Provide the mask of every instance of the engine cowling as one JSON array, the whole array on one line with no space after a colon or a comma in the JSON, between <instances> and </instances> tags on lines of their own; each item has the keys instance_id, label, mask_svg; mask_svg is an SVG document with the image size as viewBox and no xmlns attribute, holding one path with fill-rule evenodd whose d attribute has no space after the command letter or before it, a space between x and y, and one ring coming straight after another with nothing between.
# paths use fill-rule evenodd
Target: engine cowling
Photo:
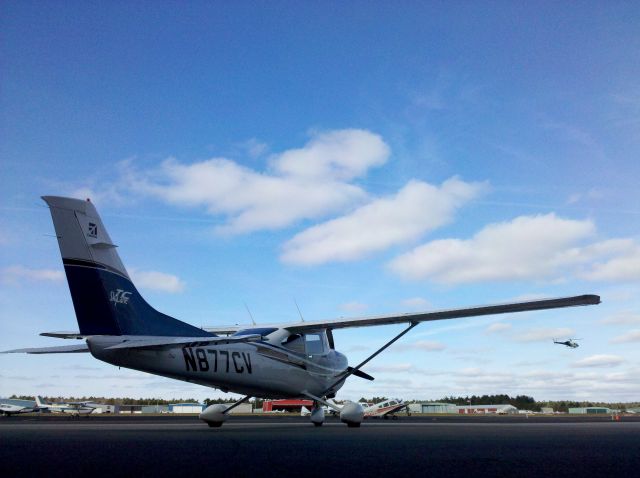
<instances>
[{"instance_id":1,"label":"engine cowling","mask_svg":"<svg viewBox=\"0 0 640 478\"><path fill-rule=\"evenodd\" d=\"M362 422L364 418L364 408L358 403L353 402L349 402L344 405L340 413L340 418L342 422L347 424L349 428L350 427L359 427Z\"/></svg>"},{"instance_id":2,"label":"engine cowling","mask_svg":"<svg viewBox=\"0 0 640 478\"><path fill-rule=\"evenodd\" d=\"M223 413L227 410L227 406L222 404L215 404L208 407L199 415L199 419L204 421L211 427L220 427L227 418L227 414Z\"/></svg>"}]
</instances>

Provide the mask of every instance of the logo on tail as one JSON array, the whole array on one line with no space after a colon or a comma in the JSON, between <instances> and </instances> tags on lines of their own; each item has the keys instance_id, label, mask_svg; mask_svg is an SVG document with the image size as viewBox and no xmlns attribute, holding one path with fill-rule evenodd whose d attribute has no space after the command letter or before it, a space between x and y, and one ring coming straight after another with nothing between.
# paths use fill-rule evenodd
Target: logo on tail
<instances>
[{"instance_id":1,"label":"logo on tail","mask_svg":"<svg viewBox=\"0 0 640 478\"><path fill-rule=\"evenodd\" d=\"M125 291L121 289L114 290L110 291L110 301L117 305L118 304L128 304L128 302L132 293Z\"/></svg>"},{"instance_id":2,"label":"logo on tail","mask_svg":"<svg viewBox=\"0 0 640 478\"><path fill-rule=\"evenodd\" d=\"M88 225L88 229L87 236L94 238L97 238L98 232L97 224L93 223L90 222Z\"/></svg>"}]
</instances>

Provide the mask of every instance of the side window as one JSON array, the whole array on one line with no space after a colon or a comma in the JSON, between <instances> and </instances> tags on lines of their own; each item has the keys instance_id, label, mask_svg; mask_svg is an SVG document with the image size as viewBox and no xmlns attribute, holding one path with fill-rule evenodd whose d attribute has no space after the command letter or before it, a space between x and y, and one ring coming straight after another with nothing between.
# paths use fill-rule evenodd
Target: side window
<instances>
[{"instance_id":1,"label":"side window","mask_svg":"<svg viewBox=\"0 0 640 478\"><path fill-rule=\"evenodd\" d=\"M297 353L304 354L304 338L299 334L293 334L288 337L282 343L283 346L292 351Z\"/></svg>"},{"instance_id":2,"label":"side window","mask_svg":"<svg viewBox=\"0 0 640 478\"><path fill-rule=\"evenodd\" d=\"M313 355L322 354L325 352L324 347L324 343L320 334L305 334L305 346L307 355Z\"/></svg>"}]
</instances>

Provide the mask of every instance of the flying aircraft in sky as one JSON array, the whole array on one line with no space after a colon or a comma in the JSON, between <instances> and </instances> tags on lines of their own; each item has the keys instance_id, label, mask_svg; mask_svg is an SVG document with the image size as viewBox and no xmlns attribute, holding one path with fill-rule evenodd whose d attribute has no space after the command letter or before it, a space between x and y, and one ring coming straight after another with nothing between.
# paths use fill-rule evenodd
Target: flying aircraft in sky
<instances>
[{"instance_id":1,"label":"flying aircraft in sky","mask_svg":"<svg viewBox=\"0 0 640 478\"><path fill-rule=\"evenodd\" d=\"M556 344L564 345L571 348L577 348L580 346L579 345L576 341L581 339L569 339L565 341L557 341L555 338L553 341L555 345Z\"/></svg>"},{"instance_id":2,"label":"flying aircraft in sky","mask_svg":"<svg viewBox=\"0 0 640 478\"><path fill-rule=\"evenodd\" d=\"M69 414L73 416L87 415L92 413L95 409L95 407L89 406L90 401L78 402L67 402L45 403L42 397L36 395L36 400L37 408L41 410L47 410L54 413L62 413Z\"/></svg>"},{"instance_id":3,"label":"flying aircraft in sky","mask_svg":"<svg viewBox=\"0 0 640 478\"><path fill-rule=\"evenodd\" d=\"M7 351L37 354L90 352L95 358L111 364L245 395L231 406L220 404L211 405L199 415L210 427L218 427L227 419L229 411L252 397L269 398L303 398L313 400L310 421L318 427L325 421L323 405L336 411L342 421L350 427L359 427L366 413L360 403L348 402L341 407L329 402L351 375L368 380L374 379L361 370L363 366L419 324L428 321L599 304L600 296L586 295L428 312L341 319L330 321L310 321L249 328L233 327L201 329L157 311L144 300L132 282L98 213L91 201L45 195L53 221L80 331L41 333L45 336L67 339L83 339L82 343L62 346L19 349ZM404 323L407 327L355 367L349 366L347 357L336 350L332 330L342 328L375 326Z\"/></svg>"}]
</instances>

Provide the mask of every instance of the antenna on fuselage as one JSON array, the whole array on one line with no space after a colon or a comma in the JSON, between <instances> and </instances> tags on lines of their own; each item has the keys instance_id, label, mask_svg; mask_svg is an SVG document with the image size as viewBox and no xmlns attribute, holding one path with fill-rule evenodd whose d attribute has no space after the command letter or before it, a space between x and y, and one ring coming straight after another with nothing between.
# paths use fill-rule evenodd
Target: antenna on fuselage
<instances>
[{"instance_id":1,"label":"antenna on fuselage","mask_svg":"<svg viewBox=\"0 0 640 478\"><path fill-rule=\"evenodd\" d=\"M251 319L253 325L257 325L251 312L248 306L244 301L243 303Z\"/></svg>"},{"instance_id":2,"label":"antenna on fuselage","mask_svg":"<svg viewBox=\"0 0 640 478\"><path fill-rule=\"evenodd\" d=\"M302 322L304 322L304 319L300 309L295 298L294 297L294 302L298 311Z\"/></svg>"}]
</instances>

